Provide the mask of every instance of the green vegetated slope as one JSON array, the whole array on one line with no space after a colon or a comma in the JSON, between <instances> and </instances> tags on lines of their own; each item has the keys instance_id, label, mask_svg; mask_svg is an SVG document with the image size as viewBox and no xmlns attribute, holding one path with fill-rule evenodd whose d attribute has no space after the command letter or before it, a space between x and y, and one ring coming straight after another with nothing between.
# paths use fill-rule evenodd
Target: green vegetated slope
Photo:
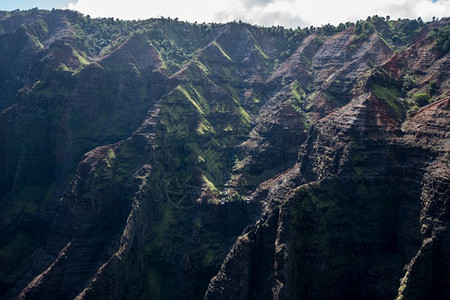
<instances>
[{"instance_id":1,"label":"green vegetated slope","mask_svg":"<svg viewBox=\"0 0 450 300\"><path fill-rule=\"evenodd\" d=\"M91 18L69 10L0 12L0 243L0 295L7 297L41 298L51 294L58 298L106 298L197 299L214 294L209 282L239 251L229 252L239 235L264 213L286 200L286 214L293 264L299 267L278 281L286 285L288 297L366 296L379 298L396 296L403 267L415 253L420 237L404 251L397 254L393 235L399 223L401 196L419 202L420 187L409 194L401 191L403 171L379 172L380 180L371 178L378 165L369 163L379 152L394 161L404 148L394 145L394 136L400 140L399 126L435 102L448 101L449 90L446 78L448 19L426 23L421 20L392 20L376 16L353 23L306 28L258 27L239 22L224 24L194 24L165 18L136 21ZM261 267L251 267L245 274L231 273L225 276L251 276L244 288L247 297L272 280L274 271L264 255L274 255L269 245L273 241L262 233L249 257L256 264L262 259ZM304 155L328 126L336 126L349 139L326 141L308 161ZM340 167L350 165L351 177L312 184L308 196L286 196L300 184L335 176ZM353 125L370 121L366 134L378 133L367 141L358 140ZM417 152L421 162L410 179L420 185L426 155ZM370 205L366 214L382 218L366 220L356 212L365 204ZM352 257L370 246L367 235L378 245L367 255ZM349 111L326 127L327 119L338 111ZM220 291L232 299L235 287L224 285ZM276 202L264 187L268 179L276 192ZM300 162L303 166L299 178L290 173ZM358 276L370 278L353 289ZM365 270L364 265L373 260L381 263ZM424 60L407 59L420 52ZM431 150L437 158L442 151L437 147ZM343 192L338 189L343 184L353 188ZM261 297L269 297L265 288L260 289ZM374 140L390 142L371 145ZM349 199L360 203L355 208ZM314 271L306 275L304 267ZM243 254L236 262L242 265Z\"/></svg>"}]
</instances>

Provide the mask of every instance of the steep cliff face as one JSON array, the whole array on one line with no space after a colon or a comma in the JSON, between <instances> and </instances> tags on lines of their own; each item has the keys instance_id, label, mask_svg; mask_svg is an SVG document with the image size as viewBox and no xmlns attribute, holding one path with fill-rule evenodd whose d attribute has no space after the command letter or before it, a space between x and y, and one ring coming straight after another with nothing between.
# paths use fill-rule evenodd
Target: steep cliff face
<instances>
[{"instance_id":1,"label":"steep cliff face","mask_svg":"<svg viewBox=\"0 0 450 300\"><path fill-rule=\"evenodd\" d=\"M297 164L289 170L262 184L253 195L255 200L264 201L262 217L238 239L225 260L219 272L210 282L205 299L288 299L361 298L382 299L398 297L402 299L445 298L449 296L448 269L443 255L447 255L448 243L447 219L448 179L448 106L447 87L434 95L441 100L426 106L404 120L401 102L392 96L401 85L394 77L400 78L411 73L417 76L418 86L410 94L429 84L428 79L448 76L448 68L434 68L448 60L448 55L440 58L438 53L430 50L430 40L422 40L404 52L420 51L421 55L409 56L408 67L392 70L393 61L408 54L401 52L384 62L379 69L374 69L358 83L358 90L369 91L351 99L350 103L313 124L301 149Z\"/></svg>"},{"instance_id":2,"label":"steep cliff face","mask_svg":"<svg viewBox=\"0 0 450 300\"><path fill-rule=\"evenodd\" d=\"M448 31L448 19L426 24L415 20L387 21L378 17L338 29L327 26L313 30L286 30L279 27L260 28L244 24L190 24L164 18L137 22L89 18L72 11L40 11L0 13L0 170L0 296L7 299L45 299L50 295L58 299L185 299L398 298L449 297L449 239L447 198L449 194L449 60L441 41Z\"/></svg>"}]
</instances>

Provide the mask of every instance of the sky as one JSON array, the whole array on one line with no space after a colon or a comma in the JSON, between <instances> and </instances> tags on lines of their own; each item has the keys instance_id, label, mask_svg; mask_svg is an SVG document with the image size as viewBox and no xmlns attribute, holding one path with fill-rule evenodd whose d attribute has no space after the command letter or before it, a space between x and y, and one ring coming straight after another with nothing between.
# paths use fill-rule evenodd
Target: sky
<instances>
[{"instance_id":1,"label":"sky","mask_svg":"<svg viewBox=\"0 0 450 300\"><path fill-rule=\"evenodd\" d=\"M48 9L55 8L66 8L79 11L92 17L112 17L122 19L144 19L162 16L176 18L193 22L215 22L219 23L237 20L241 20L248 23L268 26L277 25L294 28L313 25L318 26L329 23L337 25L341 22L354 21L374 15L385 16L389 15L391 19L404 18L415 19L420 17L425 21L429 20L434 16L439 18L444 17L450 17L450 0L205 0L54 0L0 0L0 10L27 9L35 7Z\"/></svg>"}]
</instances>

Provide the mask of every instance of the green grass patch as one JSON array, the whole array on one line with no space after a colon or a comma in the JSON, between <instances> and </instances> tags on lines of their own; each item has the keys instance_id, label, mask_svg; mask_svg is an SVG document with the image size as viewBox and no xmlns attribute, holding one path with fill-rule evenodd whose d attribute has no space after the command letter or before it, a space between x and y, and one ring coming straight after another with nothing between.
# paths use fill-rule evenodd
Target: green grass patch
<instances>
[{"instance_id":1,"label":"green grass patch","mask_svg":"<svg viewBox=\"0 0 450 300\"><path fill-rule=\"evenodd\" d=\"M412 97L416 104L420 106L424 106L430 103L430 95L426 93L420 92L422 93L415 93Z\"/></svg>"},{"instance_id":2,"label":"green grass patch","mask_svg":"<svg viewBox=\"0 0 450 300\"><path fill-rule=\"evenodd\" d=\"M43 49L44 47L44 46L40 41L38 38L33 35L29 35L30 39L33 43L38 49Z\"/></svg>"},{"instance_id":3,"label":"green grass patch","mask_svg":"<svg viewBox=\"0 0 450 300\"><path fill-rule=\"evenodd\" d=\"M252 120L250 116L245 109L240 106L238 106L238 111L241 117L241 122L242 120L243 125L248 126L250 126Z\"/></svg>"},{"instance_id":4,"label":"green grass patch","mask_svg":"<svg viewBox=\"0 0 450 300\"><path fill-rule=\"evenodd\" d=\"M400 91L394 88L388 88L375 83L373 85L371 90L375 96L379 99L385 100L389 106L390 106L397 117L401 120L404 118L404 111L401 104L399 100L400 92Z\"/></svg>"},{"instance_id":5,"label":"green grass patch","mask_svg":"<svg viewBox=\"0 0 450 300\"><path fill-rule=\"evenodd\" d=\"M199 68L203 71L205 75L210 75L210 73L208 69L204 64L197 60L196 59L196 63Z\"/></svg>"},{"instance_id":6,"label":"green grass patch","mask_svg":"<svg viewBox=\"0 0 450 300\"><path fill-rule=\"evenodd\" d=\"M153 47L153 48L157 53L162 63L162 66L160 66L164 69L168 69L167 68L165 61L162 56L159 50L155 47L154 46L151 42L148 42L151 47Z\"/></svg>"},{"instance_id":7,"label":"green grass patch","mask_svg":"<svg viewBox=\"0 0 450 300\"><path fill-rule=\"evenodd\" d=\"M259 44L253 35L253 34L250 33L250 31L248 31L249 35L253 42L254 47L255 47L263 59L268 60L269 58L269 57L263 50L260 46Z\"/></svg>"},{"instance_id":8,"label":"green grass patch","mask_svg":"<svg viewBox=\"0 0 450 300\"><path fill-rule=\"evenodd\" d=\"M206 186L215 196L219 196L220 194L220 192L210 180L204 175L203 174L202 179Z\"/></svg>"},{"instance_id":9,"label":"green grass patch","mask_svg":"<svg viewBox=\"0 0 450 300\"><path fill-rule=\"evenodd\" d=\"M79 52L77 50L73 49L72 51L72 55L77 58L78 58L78 61L79 59L81 65L84 66L88 65L90 64L88 60Z\"/></svg>"},{"instance_id":10,"label":"green grass patch","mask_svg":"<svg viewBox=\"0 0 450 300\"><path fill-rule=\"evenodd\" d=\"M175 88L182 92L185 97L190 101L201 115L205 114L204 113L203 109L200 106L191 96L187 91L186 89L181 86L177 86L179 87Z\"/></svg>"},{"instance_id":11,"label":"green grass patch","mask_svg":"<svg viewBox=\"0 0 450 300\"><path fill-rule=\"evenodd\" d=\"M70 93L66 88L61 86L57 87L53 87L49 86L45 88L36 93L39 95L41 95L47 98L66 97L68 97Z\"/></svg>"},{"instance_id":12,"label":"green grass patch","mask_svg":"<svg viewBox=\"0 0 450 300\"><path fill-rule=\"evenodd\" d=\"M214 128L213 127L209 122L208 120L204 119L200 122L200 123L196 130L197 134L202 135L207 134L205 133L210 133L214 134L216 133Z\"/></svg>"},{"instance_id":13,"label":"green grass patch","mask_svg":"<svg viewBox=\"0 0 450 300\"><path fill-rule=\"evenodd\" d=\"M203 259L202 263L207 266L212 264L214 260L215 256L215 251L211 249L208 249Z\"/></svg>"},{"instance_id":14,"label":"green grass patch","mask_svg":"<svg viewBox=\"0 0 450 300\"><path fill-rule=\"evenodd\" d=\"M292 85L291 89L291 93L294 98L298 101L300 102L304 99L306 98L306 93L299 85L299 83L296 79Z\"/></svg>"},{"instance_id":15,"label":"green grass patch","mask_svg":"<svg viewBox=\"0 0 450 300\"><path fill-rule=\"evenodd\" d=\"M215 40L213 43L221 52L229 61L233 61L228 55Z\"/></svg>"}]
</instances>

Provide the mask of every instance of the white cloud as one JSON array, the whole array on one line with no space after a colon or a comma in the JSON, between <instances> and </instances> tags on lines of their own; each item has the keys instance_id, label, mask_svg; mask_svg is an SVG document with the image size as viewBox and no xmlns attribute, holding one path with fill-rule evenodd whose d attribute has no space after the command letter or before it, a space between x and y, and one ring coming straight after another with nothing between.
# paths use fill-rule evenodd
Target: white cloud
<instances>
[{"instance_id":1,"label":"white cloud","mask_svg":"<svg viewBox=\"0 0 450 300\"><path fill-rule=\"evenodd\" d=\"M67 8L77 10L85 14L89 14L93 17L112 17L124 19L145 19L153 17L177 17L183 20L203 22L225 22L235 20L240 20L254 24L267 25L282 25L288 27L306 26L313 25L317 26L329 23L336 25L341 22L353 21L377 14L381 16L390 15L391 18L407 18L414 19L420 17L425 20L430 20L433 16L440 17L450 16L450 0L439 0L434 3L430 0L334 0L231 0L227 1L219 0L162 0L129 0L125 1L97 0L79 0L69 4Z\"/></svg>"}]
</instances>

